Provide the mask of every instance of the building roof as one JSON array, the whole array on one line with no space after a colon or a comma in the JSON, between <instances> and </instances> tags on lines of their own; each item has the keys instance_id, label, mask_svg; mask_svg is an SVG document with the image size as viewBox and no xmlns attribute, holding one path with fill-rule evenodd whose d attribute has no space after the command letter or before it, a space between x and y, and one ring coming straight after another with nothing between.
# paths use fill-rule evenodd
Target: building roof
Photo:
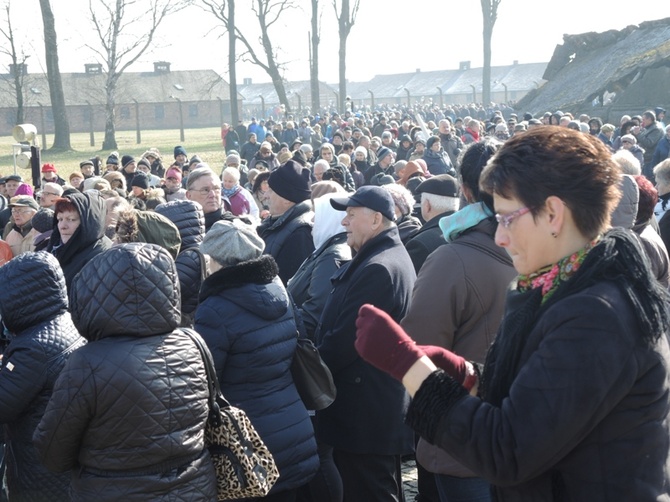
<instances>
[{"instance_id":1,"label":"building roof","mask_svg":"<svg viewBox=\"0 0 670 502\"><path fill-rule=\"evenodd\" d=\"M161 103L177 98L186 102L209 101L218 99L229 100L230 86L214 70L196 70L194 71L141 72L135 73L125 72L120 76L117 88L116 101L117 105L132 104L136 101L142 103ZM107 75L102 73L91 74L83 73L62 73L62 80L66 105L71 106L99 105L105 103L105 88ZM25 106L51 105L48 83L45 74L29 74L25 75L24 88ZM6 74L0 76L0 108L16 107L13 76ZM238 92L238 100L244 99Z\"/></svg>"},{"instance_id":2,"label":"building roof","mask_svg":"<svg viewBox=\"0 0 670 502\"><path fill-rule=\"evenodd\" d=\"M518 103L519 107L534 113L557 110L581 110L590 108L594 100L599 99L603 103L603 96L608 96L612 93L623 94L626 89L641 78L649 70L663 66L670 66L670 18L641 23L639 26L632 25L620 31L612 30L601 33L592 32L575 35L564 35L564 43L557 46L544 74L547 81L540 90L531 93Z\"/></svg>"}]
</instances>

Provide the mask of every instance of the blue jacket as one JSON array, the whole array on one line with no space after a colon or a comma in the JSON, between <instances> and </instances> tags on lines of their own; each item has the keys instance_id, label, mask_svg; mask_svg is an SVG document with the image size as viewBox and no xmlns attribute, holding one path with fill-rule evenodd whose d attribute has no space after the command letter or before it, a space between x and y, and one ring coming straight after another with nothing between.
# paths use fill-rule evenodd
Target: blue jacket
<instances>
[{"instance_id":1,"label":"blue jacket","mask_svg":"<svg viewBox=\"0 0 670 502\"><path fill-rule=\"evenodd\" d=\"M222 392L231 404L244 410L273 455L281 477L270 493L286 491L304 485L316 472L319 464L311 421L293 383L290 368L297 341L296 325L287 292L277 276L278 270L273 257L265 255L259 259L241 263L215 272L204 281L195 318L195 329L202 335L212 354Z\"/></svg>"}]
</instances>

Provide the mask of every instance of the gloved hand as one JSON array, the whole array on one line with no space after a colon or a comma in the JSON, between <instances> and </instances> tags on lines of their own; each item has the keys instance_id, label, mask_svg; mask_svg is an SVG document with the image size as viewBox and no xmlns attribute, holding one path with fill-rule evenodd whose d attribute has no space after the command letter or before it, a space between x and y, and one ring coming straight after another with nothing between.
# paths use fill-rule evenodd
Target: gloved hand
<instances>
[{"instance_id":1,"label":"gloved hand","mask_svg":"<svg viewBox=\"0 0 670 502\"><path fill-rule=\"evenodd\" d=\"M455 380L463 385L468 391L473 387L477 380L476 373L473 368L465 359L442 347L429 345L420 345L419 347L431 360L437 367L442 369Z\"/></svg>"},{"instance_id":2,"label":"gloved hand","mask_svg":"<svg viewBox=\"0 0 670 502\"><path fill-rule=\"evenodd\" d=\"M358 353L365 361L401 381L411 366L425 354L394 320L384 311L366 303L360 308L356 322L356 336L355 347Z\"/></svg>"}]
</instances>

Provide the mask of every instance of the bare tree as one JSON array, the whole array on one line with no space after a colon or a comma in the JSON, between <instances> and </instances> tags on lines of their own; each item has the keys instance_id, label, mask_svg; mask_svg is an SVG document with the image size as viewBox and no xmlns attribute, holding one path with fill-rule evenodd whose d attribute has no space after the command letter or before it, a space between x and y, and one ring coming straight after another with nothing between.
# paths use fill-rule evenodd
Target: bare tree
<instances>
[{"instance_id":1,"label":"bare tree","mask_svg":"<svg viewBox=\"0 0 670 502\"><path fill-rule=\"evenodd\" d=\"M10 1L5 5L6 19L6 26L0 27L0 35L6 40L6 44L0 45L0 54L6 54L11 60L12 70L11 75L13 82L13 87L17 105L16 124L25 123L24 87L24 83L26 74L26 61L29 56L16 48L16 40L11 20L10 5Z\"/></svg>"},{"instance_id":2,"label":"bare tree","mask_svg":"<svg viewBox=\"0 0 670 502\"><path fill-rule=\"evenodd\" d=\"M260 34L258 41L263 48L264 58L257 54L250 41L250 37L246 36L229 16L225 8L225 0L200 0L202 4L220 20L227 31L233 32L237 40L241 42L245 49L238 57L243 60L254 64L260 67L270 76L279 100L285 107L287 111L290 110L290 104L288 100L282 74L284 65L278 61L277 49L273 46L269 32L272 27L278 23L281 14L287 12L291 9L297 8L297 4L292 0L252 0L251 7L259 22Z\"/></svg>"},{"instance_id":3,"label":"bare tree","mask_svg":"<svg viewBox=\"0 0 670 502\"><path fill-rule=\"evenodd\" d=\"M350 10L350 0L333 0L333 5L338 22L339 46L339 100L338 107L341 112L345 112L346 88L346 47L347 39L355 22L360 4L360 0L354 0L352 8ZM338 3L341 4L338 10Z\"/></svg>"},{"instance_id":4,"label":"bare tree","mask_svg":"<svg viewBox=\"0 0 670 502\"><path fill-rule=\"evenodd\" d=\"M237 97L236 56L236 37L234 32L228 29L229 55L228 53L229 75L230 80L229 84L231 108L231 122L234 128L238 124L239 118L239 113ZM233 26L235 23L235 0L228 0L228 16Z\"/></svg>"},{"instance_id":5,"label":"bare tree","mask_svg":"<svg viewBox=\"0 0 670 502\"><path fill-rule=\"evenodd\" d=\"M502 0L481 0L483 19L483 65L482 100L484 107L488 106L491 101L491 43L493 30L497 17L498 6Z\"/></svg>"},{"instance_id":6,"label":"bare tree","mask_svg":"<svg viewBox=\"0 0 670 502\"><path fill-rule=\"evenodd\" d=\"M68 120L61 75L59 67L58 47L54 16L49 0L40 0L40 4L44 28L45 46L45 55L52 111L54 120L54 141L51 148L54 150L71 150L69 121Z\"/></svg>"},{"instance_id":7,"label":"bare tree","mask_svg":"<svg viewBox=\"0 0 670 502\"><path fill-rule=\"evenodd\" d=\"M318 50L320 39L318 0L311 0L311 6L312 10L311 15L310 52L310 78L311 100L312 114L319 113L320 107L319 63Z\"/></svg>"},{"instance_id":8,"label":"bare tree","mask_svg":"<svg viewBox=\"0 0 670 502\"><path fill-rule=\"evenodd\" d=\"M89 0L89 12L95 34L99 45L85 45L90 49L103 61L106 71L105 94L105 135L102 148L106 150L118 149L115 137L115 114L117 85L122 74L144 54L152 45L155 33L163 20L169 15L182 9L188 4L188 0L143 0L141 3L135 0Z\"/></svg>"},{"instance_id":9,"label":"bare tree","mask_svg":"<svg viewBox=\"0 0 670 502\"><path fill-rule=\"evenodd\" d=\"M229 78L231 109L231 122L233 126L237 125L239 118L239 109L237 99L237 87L236 66L237 62L236 49L236 45L237 37L234 29L229 29L228 26L235 26L235 0L228 0L228 3L224 0L201 0L200 7L213 14L215 18L222 22L228 35L228 43L229 47L228 56Z\"/></svg>"}]
</instances>

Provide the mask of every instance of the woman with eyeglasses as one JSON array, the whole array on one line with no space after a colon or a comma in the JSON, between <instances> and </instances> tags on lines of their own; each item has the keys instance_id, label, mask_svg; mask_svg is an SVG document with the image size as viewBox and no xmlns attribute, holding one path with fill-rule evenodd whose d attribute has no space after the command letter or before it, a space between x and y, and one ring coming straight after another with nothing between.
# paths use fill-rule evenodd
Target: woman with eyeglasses
<instances>
[{"instance_id":1,"label":"woman with eyeglasses","mask_svg":"<svg viewBox=\"0 0 670 502\"><path fill-rule=\"evenodd\" d=\"M604 144L595 137L565 128L538 127L510 139L487 164L479 185L493 196L498 223L495 242L509 253L518 275L510 289L501 326L483 366L473 364L445 349L419 346L383 312L367 304L359 312L356 348L365 360L402 381L413 399L405 421L429 442L443 448L457 460L491 483L495 500L516 501L613 501L668 501L670 481L670 351L668 345L668 293L654 278L639 241L629 230L609 227L610 215L619 198L619 172Z\"/></svg>"}]
</instances>

